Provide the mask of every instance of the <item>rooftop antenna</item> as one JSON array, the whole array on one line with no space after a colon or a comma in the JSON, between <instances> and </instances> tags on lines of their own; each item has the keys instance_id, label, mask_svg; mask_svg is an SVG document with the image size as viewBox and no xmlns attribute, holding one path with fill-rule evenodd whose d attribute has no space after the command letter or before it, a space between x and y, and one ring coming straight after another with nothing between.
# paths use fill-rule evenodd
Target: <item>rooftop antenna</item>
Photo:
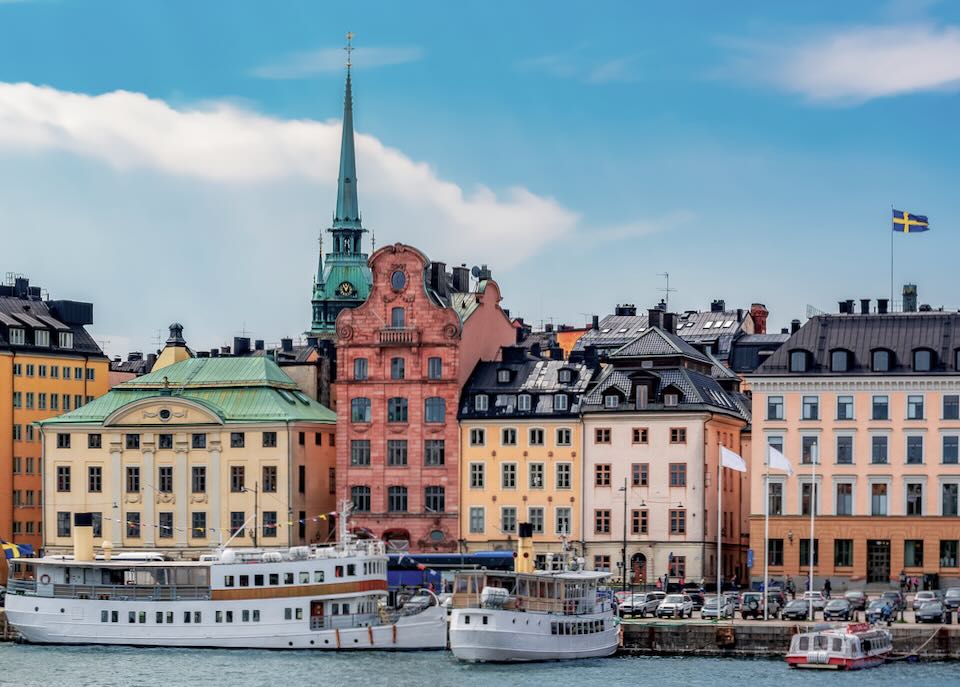
<instances>
[{"instance_id":1,"label":"rooftop antenna","mask_svg":"<svg viewBox=\"0 0 960 687\"><path fill-rule=\"evenodd\" d=\"M157 328L155 336L153 339L154 345L155 350L159 350L161 342L161 330Z\"/></svg>"},{"instance_id":2,"label":"rooftop antenna","mask_svg":"<svg viewBox=\"0 0 960 687\"><path fill-rule=\"evenodd\" d=\"M670 288L669 281L669 275L668 271L663 273L658 273L658 276L662 276L665 277L665 287L657 290L665 294L664 298L666 307L666 311L669 312L669 300L671 292L675 292L678 290Z\"/></svg>"},{"instance_id":3,"label":"rooftop antenna","mask_svg":"<svg viewBox=\"0 0 960 687\"><path fill-rule=\"evenodd\" d=\"M821 310L810 304L806 304L806 315L808 319L818 316L827 314Z\"/></svg>"}]
</instances>

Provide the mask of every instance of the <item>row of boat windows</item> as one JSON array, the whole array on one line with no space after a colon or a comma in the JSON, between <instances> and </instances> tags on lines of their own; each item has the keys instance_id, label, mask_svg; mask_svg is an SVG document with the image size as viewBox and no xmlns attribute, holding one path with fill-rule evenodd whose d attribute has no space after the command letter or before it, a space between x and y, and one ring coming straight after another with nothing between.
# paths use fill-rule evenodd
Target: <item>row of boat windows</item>
<instances>
[{"instance_id":1,"label":"row of boat windows","mask_svg":"<svg viewBox=\"0 0 960 687\"><path fill-rule=\"evenodd\" d=\"M244 609L238 612L239 622L261 622L261 613L259 609ZM147 624L148 611L128 611L127 624ZM155 624L175 624L175 613L172 611L155 611ZM183 611L182 624L202 624L202 613L199 611ZM350 615L350 603L330 603L331 616ZM231 610L222 611L218 609L214 616L216 623L233 623L235 619L235 612ZM302 620L304 616L304 608L284 608L284 620ZM119 623L120 611L115 611L102 610L100 619L101 623ZM372 604L358 604L357 612L372 612Z\"/></svg>"},{"instance_id":2,"label":"row of boat windows","mask_svg":"<svg viewBox=\"0 0 960 687\"><path fill-rule=\"evenodd\" d=\"M838 653L842 652L843 639L837 638L832 638L821 635L817 635L813 637L812 646L813 650L831 650ZM811 646L810 637L799 637L799 651L807 651Z\"/></svg>"},{"instance_id":3,"label":"row of boat windows","mask_svg":"<svg viewBox=\"0 0 960 687\"><path fill-rule=\"evenodd\" d=\"M604 631L604 620L594 620L592 621L568 622L551 622L551 634L565 636L594 634L599 633Z\"/></svg>"},{"instance_id":4,"label":"row of boat windows","mask_svg":"<svg viewBox=\"0 0 960 687\"><path fill-rule=\"evenodd\" d=\"M224 575L224 587L248 587L277 586L281 584L281 573L268 573L270 574L240 575ZM283 585L306 584L311 584L311 575L309 571L283 573ZM380 575L385 574L385 566L382 562L375 561L361 563L362 575ZM358 564L348 564L335 566L334 573L336 578L356 576ZM325 572L321 570L314 570L312 578L313 583L323 583L325 579Z\"/></svg>"}]
</instances>

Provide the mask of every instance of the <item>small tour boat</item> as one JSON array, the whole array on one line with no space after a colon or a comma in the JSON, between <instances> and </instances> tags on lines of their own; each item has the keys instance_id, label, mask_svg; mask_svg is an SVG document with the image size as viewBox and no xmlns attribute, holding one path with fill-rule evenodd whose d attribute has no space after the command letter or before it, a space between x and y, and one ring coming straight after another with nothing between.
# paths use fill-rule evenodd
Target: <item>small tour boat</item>
<instances>
[{"instance_id":1,"label":"small tour boat","mask_svg":"<svg viewBox=\"0 0 960 687\"><path fill-rule=\"evenodd\" d=\"M537 571L531 569L530 535L521 524L516 572L472 571L456 575L450 622L450 649L459 660L477 662L510 662L572 659L609 656L616 652L619 644L619 627L610 601L598 598L598 584L609 577L608 573L584 570L582 558L572 562L562 559L556 569Z\"/></svg>"},{"instance_id":2,"label":"small tour boat","mask_svg":"<svg viewBox=\"0 0 960 687\"><path fill-rule=\"evenodd\" d=\"M811 631L795 634L785 659L791 667L820 669L853 670L877 666L885 662L892 650L892 635L888 630L865 623L856 623L843 626L829 625L816 625Z\"/></svg>"}]
</instances>

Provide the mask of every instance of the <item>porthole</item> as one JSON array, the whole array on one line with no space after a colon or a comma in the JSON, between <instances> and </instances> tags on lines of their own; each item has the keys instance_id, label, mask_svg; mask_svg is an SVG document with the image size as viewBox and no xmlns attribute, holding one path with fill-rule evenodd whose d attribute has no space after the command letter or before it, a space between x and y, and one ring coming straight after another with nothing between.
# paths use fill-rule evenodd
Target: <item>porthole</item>
<instances>
[{"instance_id":1,"label":"porthole","mask_svg":"<svg viewBox=\"0 0 960 687\"><path fill-rule=\"evenodd\" d=\"M171 410L164 408L159 411L159 416L161 420L166 421L170 419L171 415Z\"/></svg>"}]
</instances>

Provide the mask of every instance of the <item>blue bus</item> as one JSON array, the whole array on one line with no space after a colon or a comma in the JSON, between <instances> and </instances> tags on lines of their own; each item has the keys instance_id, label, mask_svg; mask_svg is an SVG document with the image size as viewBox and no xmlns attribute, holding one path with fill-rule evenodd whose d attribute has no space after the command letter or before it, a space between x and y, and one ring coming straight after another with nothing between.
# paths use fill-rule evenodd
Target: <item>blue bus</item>
<instances>
[{"instance_id":1,"label":"blue bus","mask_svg":"<svg viewBox=\"0 0 960 687\"><path fill-rule=\"evenodd\" d=\"M388 553L388 588L393 591L403 588L412 588L427 587L439 592L444 590L444 579L451 580L453 571L477 569L508 571L514 571L514 553L510 551L484 551L480 552L460 554L450 553Z\"/></svg>"}]
</instances>

